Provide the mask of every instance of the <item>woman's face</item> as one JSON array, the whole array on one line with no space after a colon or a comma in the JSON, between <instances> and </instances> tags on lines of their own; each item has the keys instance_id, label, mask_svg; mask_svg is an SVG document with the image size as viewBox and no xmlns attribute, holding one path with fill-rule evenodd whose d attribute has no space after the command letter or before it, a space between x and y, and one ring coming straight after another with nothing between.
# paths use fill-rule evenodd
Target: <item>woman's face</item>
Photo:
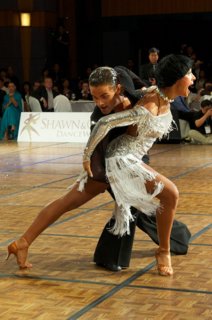
<instances>
[{"instance_id":1,"label":"woman's face","mask_svg":"<svg viewBox=\"0 0 212 320\"><path fill-rule=\"evenodd\" d=\"M196 78L192 72L192 70L190 69L185 76L178 80L177 79L176 86L176 90L177 90L176 94L179 96L187 97L188 96L190 92L189 87L192 86Z\"/></svg>"},{"instance_id":2,"label":"woman's face","mask_svg":"<svg viewBox=\"0 0 212 320\"><path fill-rule=\"evenodd\" d=\"M91 86L90 87L90 92L92 96L94 101L103 114L108 114L114 109L118 102L120 97L120 85L118 85L114 87L106 84L107 85Z\"/></svg>"},{"instance_id":3,"label":"woman's face","mask_svg":"<svg viewBox=\"0 0 212 320\"><path fill-rule=\"evenodd\" d=\"M12 94L16 91L16 87L14 83L9 83L8 86L8 90L10 94Z\"/></svg>"}]
</instances>

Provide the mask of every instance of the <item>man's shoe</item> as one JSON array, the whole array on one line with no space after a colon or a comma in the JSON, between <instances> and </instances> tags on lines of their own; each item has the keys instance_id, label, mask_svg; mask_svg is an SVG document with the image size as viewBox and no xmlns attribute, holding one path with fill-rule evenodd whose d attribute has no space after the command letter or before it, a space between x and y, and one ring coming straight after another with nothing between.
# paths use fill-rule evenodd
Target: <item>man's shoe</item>
<instances>
[{"instance_id":1,"label":"man's shoe","mask_svg":"<svg viewBox=\"0 0 212 320\"><path fill-rule=\"evenodd\" d=\"M118 265L106 263L96 262L96 265L104 268L111 271L117 272L122 270L122 267Z\"/></svg>"}]
</instances>

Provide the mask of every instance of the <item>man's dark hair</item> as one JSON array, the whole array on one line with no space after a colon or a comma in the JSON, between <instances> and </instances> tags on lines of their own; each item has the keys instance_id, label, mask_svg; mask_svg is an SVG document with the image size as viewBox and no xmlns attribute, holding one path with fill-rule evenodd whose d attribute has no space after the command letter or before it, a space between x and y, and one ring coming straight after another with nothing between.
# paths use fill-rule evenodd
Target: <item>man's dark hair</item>
<instances>
[{"instance_id":1,"label":"man's dark hair","mask_svg":"<svg viewBox=\"0 0 212 320\"><path fill-rule=\"evenodd\" d=\"M151 53L155 53L159 54L160 53L159 49L155 48L157 47L153 47L149 49L149 55Z\"/></svg>"},{"instance_id":2,"label":"man's dark hair","mask_svg":"<svg viewBox=\"0 0 212 320\"><path fill-rule=\"evenodd\" d=\"M203 100L201 103L201 106L202 108L207 107L212 107L212 100L206 99L207 100Z\"/></svg>"}]
</instances>

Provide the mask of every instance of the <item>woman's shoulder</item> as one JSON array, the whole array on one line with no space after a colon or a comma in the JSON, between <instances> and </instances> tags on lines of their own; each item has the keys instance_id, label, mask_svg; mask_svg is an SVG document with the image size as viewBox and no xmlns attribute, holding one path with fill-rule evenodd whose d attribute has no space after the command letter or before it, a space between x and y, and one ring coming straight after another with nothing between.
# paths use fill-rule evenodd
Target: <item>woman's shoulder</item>
<instances>
[{"instance_id":1,"label":"woman's shoulder","mask_svg":"<svg viewBox=\"0 0 212 320\"><path fill-rule=\"evenodd\" d=\"M137 104L138 108L139 106L144 109L145 109L150 113L154 115L157 115L158 113L158 101L157 96L155 92L149 92L151 93L146 93L142 98Z\"/></svg>"}]
</instances>

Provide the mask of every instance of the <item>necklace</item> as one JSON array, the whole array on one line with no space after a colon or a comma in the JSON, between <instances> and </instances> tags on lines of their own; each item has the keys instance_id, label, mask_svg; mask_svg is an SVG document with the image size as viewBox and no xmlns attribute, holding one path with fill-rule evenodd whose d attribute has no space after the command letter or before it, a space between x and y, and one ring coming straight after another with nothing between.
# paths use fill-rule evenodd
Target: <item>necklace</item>
<instances>
[{"instance_id":1,"label":"necklace","mask_svg":"<svg viewBox=\"0 0 212 320\"><path fill-rule=\"evenodd\" d=\"M173 99L169 99L165 94L160 91L158 87L155 88L157 89L155 89L158 95L165 101L169 103L171 103L175 100Z\"/></svg>"}]
</instances>

